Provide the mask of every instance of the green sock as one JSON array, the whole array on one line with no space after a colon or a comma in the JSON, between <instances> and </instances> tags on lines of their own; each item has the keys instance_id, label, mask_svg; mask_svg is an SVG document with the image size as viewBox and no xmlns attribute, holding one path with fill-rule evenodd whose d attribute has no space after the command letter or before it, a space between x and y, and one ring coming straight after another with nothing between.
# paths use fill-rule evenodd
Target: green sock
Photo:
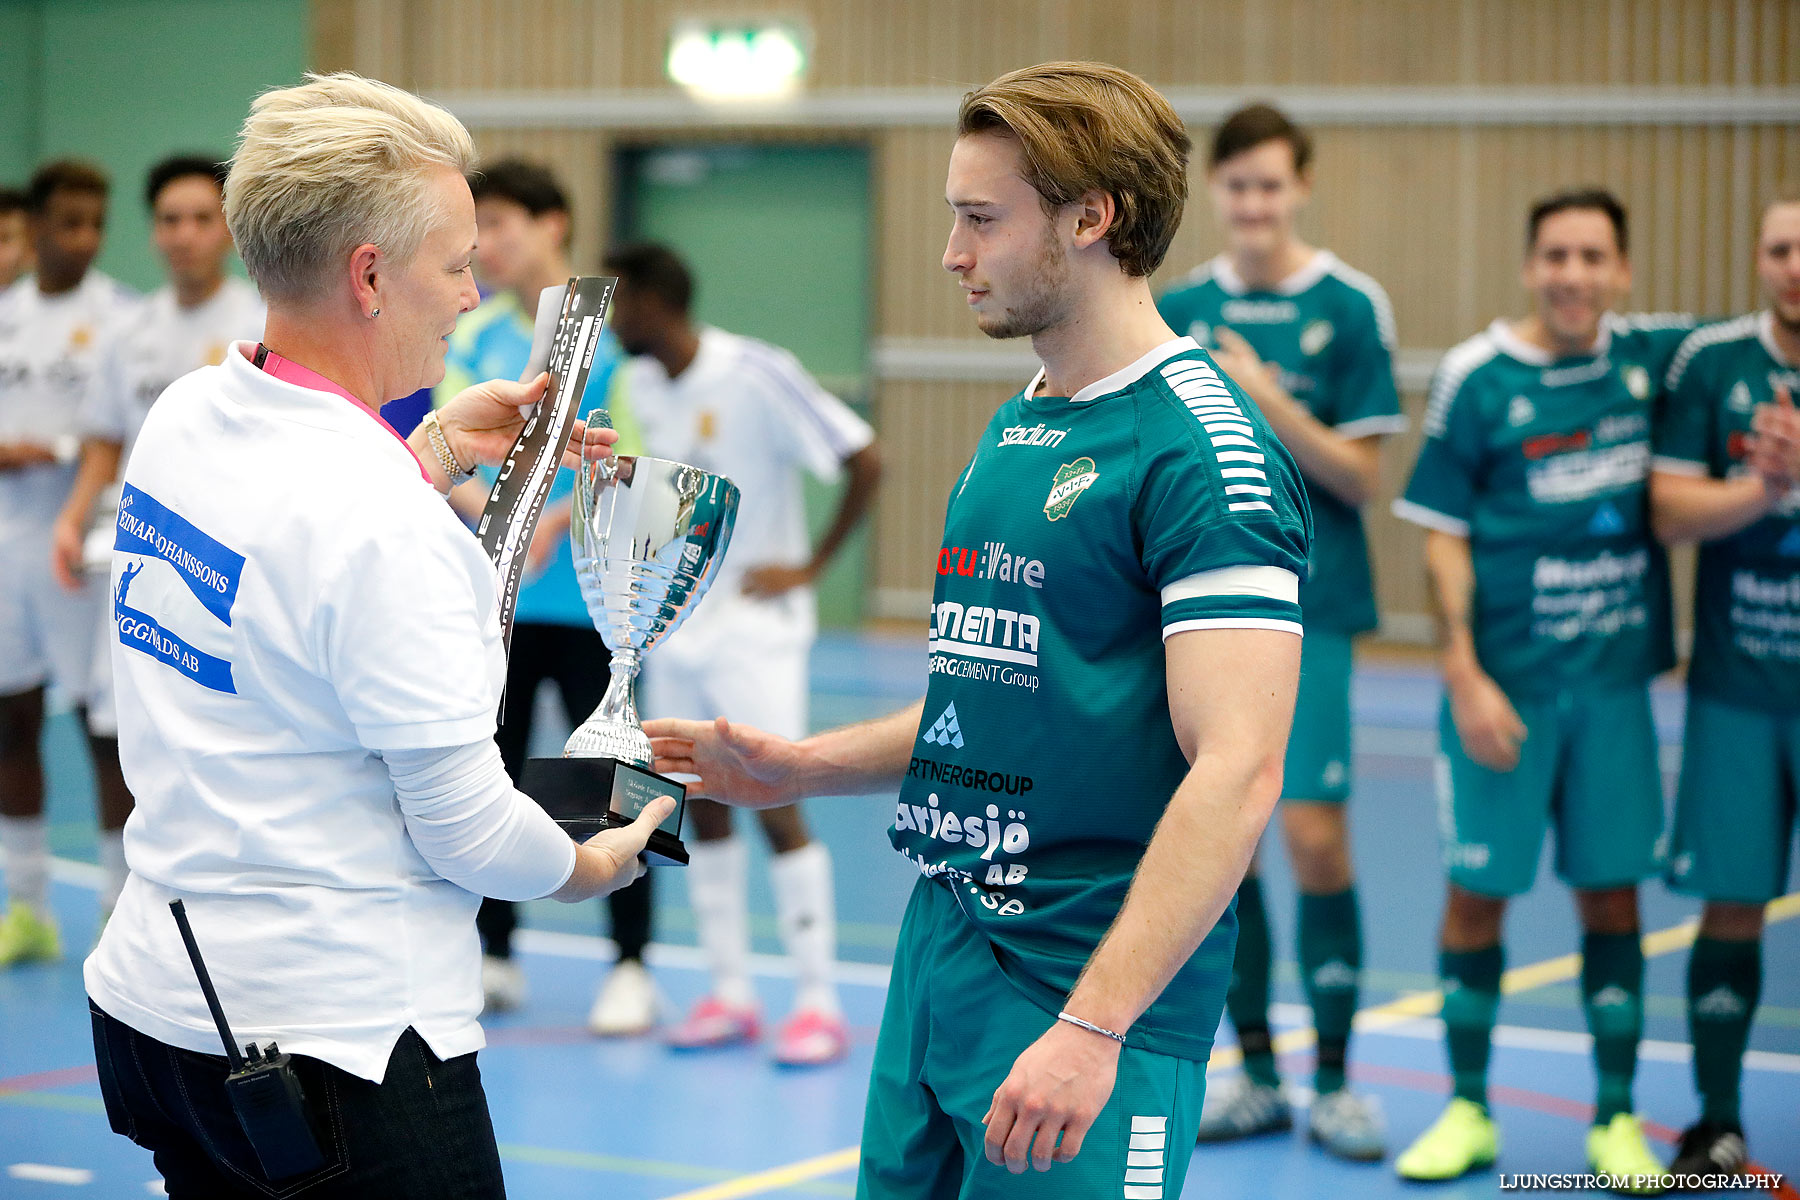
<instances>
[{"instance_id":1,"label":"green sock","mask_svg":"<svg viewBox=\"0 0 1800 1200\"><path fill-rule=\"evenodd\" d=\"M1226 1007L1242 1049L1245 1073L1255 1081L1270 1086L1279 1085L1268 1025L1268 1010L1271 972L1271 934L1259 879L1248 875L1237 891L1238 939Z\"/></svg>"},{"instance_id":2,"label":"green sock","mask_svg":"<svg viewBox=\"0 0 1800 1200\"><path fill-rule=\"evenodd\" d=\"M1313 1012L1318 1044L1315 1090L1322 1096L1345 1086L1345 1058L1353 1018L1358 1005L1358 985L1363 952L1355 887L1330 895L1302 894L1299 899L1298 938L1299 957L1306 994Z\"/></svg>"},{"instance_id":3,"label":"green sock","mask_svg":"<svg viewBox=\"0 0 1800 1200\"><path fill-rule=\"evenodd\" d=\"M1487 1072L1504 963L1504 949L1497 945L1472 951L1440 951L1440 970L1445 996L1442 1010L1455 1095L1487 1108Z\"/></svg>"},{"instance_id":4,"label":"green sock","mask_svg":"<svg viewBox=\"0 0 1800 1200\"><path fill-rule=\"evenodd\" d=\"M1761 941L1730 941L1701 937L1694 943L1687 976L1688 1018L1693 1051L1696 1087L1702 1099L1702 1119L1733 1125L1740 1125L1739 1096L1742 1063L1754 1012L1759 1001L1762 981Z\"/></svg>"},{"instance_id":5,"label":"green sock","mask_svg":"<svg viewBox=\"0 0 1800 1200\"><path fill-rule=\"evenodd\" d=\"M1632 1086L1643 1023L1644 958L1639 934L1585 933L1582 942L1583 963L1581 980L1584 1012L1594 1043L1594 1056L1598 1079L1595 1125L1606 1125L1618 1114L1632 1112Z\"/></svg>"}]
</instances>

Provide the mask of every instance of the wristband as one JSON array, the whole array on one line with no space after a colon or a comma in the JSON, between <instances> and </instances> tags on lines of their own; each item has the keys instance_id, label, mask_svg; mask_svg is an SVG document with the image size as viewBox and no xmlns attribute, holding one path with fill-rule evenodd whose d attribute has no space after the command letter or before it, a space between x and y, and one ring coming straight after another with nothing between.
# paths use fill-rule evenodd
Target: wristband
<instances>
[{"instance_id":1,"label":"wristband","mask_svg":"<svg viewBox=\"0 0 1800 1200\"><path fill-rule=\"evenodd\" d=\"M451 451L441 427L437 414L434 410L426 416L423 422L429 442L452 487L457 486L473 477L475 471L464 469Z\"/></svg>"},{"instance_id":2,"label":"wristband","mask_svg":"<svg viewBox=\"0 0 1800 1200\"><path fill-rule=\"evenodd\" d=\"M1121 1045L1126 1043L1125 1035L1089 1022L1066 1011L1062 1011L1057 1014L1057 1020L1069 1023L1077 1027L1113 1040Z\"/></svg>"}]
</instances>

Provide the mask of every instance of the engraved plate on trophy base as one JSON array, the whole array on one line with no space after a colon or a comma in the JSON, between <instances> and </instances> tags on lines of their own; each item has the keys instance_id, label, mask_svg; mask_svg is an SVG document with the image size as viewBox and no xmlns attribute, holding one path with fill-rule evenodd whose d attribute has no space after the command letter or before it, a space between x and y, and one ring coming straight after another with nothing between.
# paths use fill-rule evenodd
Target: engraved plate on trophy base
<instances>
[{"instance_id":1,"label":"engraved plate on trophy base","mask_svg":"<svg viewBox=\"0 0 1800 1200\"><path fill-rule=\"evenodd\" d=\"M682 783L633 764L609 757L529 758L518 786L535 800L576 840L583 841L606 829L628 826L651 801L666 796L676 800L674 811L651 834L644 854L651 864L687 865L690 856L680 838L686 791Z\"/></svg>"}]
</instances>

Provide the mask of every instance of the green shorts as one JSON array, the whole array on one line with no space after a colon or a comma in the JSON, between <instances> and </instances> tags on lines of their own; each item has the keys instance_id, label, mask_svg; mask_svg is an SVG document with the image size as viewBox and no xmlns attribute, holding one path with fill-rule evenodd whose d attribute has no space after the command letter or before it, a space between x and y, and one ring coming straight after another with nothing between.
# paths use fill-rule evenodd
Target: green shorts
<instances>
[{"instance_id":1,"label":"green shorts","mask_svg":"<svg viewBox=\"0 0 1800 1200\"><path fill-rule=\"evenodd\" d=\"M1800 777L1800 715L1775 715L1689 695L1668 882L1677 890L1711 900L1759 905L1779 897L1785 889L1796 824L1796 782Z\"/></svg>"},{"instance_id":2,"label":"green shorts","mask_svg":"<svg viewBox=\"0 0 1800 1200\"><path fill-rule=\"evenodd\" d=\"M1061 1200L1172 1200L1180 1194L1197 1135L1207 1063L1128 1047L1121 1051L1115 1088L1073 1161L1015 1175L985 1159L983 1117L1018 1056L1052 1025L1056 1016L1031 1001L1003 975L987 938L963 915L947 886L921 877L913 892L902 923L874 1059L862 1136L858 1200L989 1200L1053 1196Z\"/></svg>"},{"instance_id":3,"label":"green shorts","mask_svg":"<svg viewBox=\"0 0 1800 1200\"><path fill-rule=\"evenodd\" d=\"M1308 631L1303 639L1299 681L1294 718L1284 762L1283 799L1344 804L1350 795L1352 638L1342 634Z\"/></svg>"},{"instance_id":4,"label":"green shorts","mask_svg":"<svg viewBox=\"0 0 1800 1200\"><path fill-rule=\"evenodd\" d=\"M1524 893L1534 884L1545 828L1554 820L1557 874L1572 887L1591 890L1631 885L1657 873L1660 866L1664 805L1657 744L1647 688L1561 692L1552 698L1513 702L1528 730L1517 766L1510 772L1495 772L1473 762L1462 749L1446 696L1440 708L1437 783L1442 856L1451 882L1477 894L1503 898Z\"/></svg>"}]
</instances>

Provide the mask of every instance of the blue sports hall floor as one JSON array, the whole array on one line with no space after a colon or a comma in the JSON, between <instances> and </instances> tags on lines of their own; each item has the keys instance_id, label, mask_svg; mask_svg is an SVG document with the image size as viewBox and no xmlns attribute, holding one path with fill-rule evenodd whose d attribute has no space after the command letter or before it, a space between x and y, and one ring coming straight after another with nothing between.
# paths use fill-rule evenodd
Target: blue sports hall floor
<instances>
[{"instance_id":1,"label":"blue sports hall floor","mask_svg":"<svg viewBox=\"0 0 1800 1200\"><path fill-rule=\"evenodd\" d=\"M853 1054L843 1064L805 1072L777 1069L762 1046L699 1055L671 1053L653 1039L605 1043L587 1035L583 1020L610 955L601 905L531 904L519 945L531 991L523 1010L490 1020L482 1065L511 1194L528 1200L851 1196L865 1084L899 916L913 876L883 836L891 806L872 797L813 801L808 817L836 857L843 997L854 1031ZM1364 1006L1352 1052L1354 1080L1383 1105L1395 1149L1435 1118L1448 1086L1435 1010L1434 937L1441 893L1432 780L1437 683L1424 659L1368 656L1356 679L1357 785L1353 822L1367 941ZM76 727L66 714L49 727L54 900L69 952L64 961L0 972L0 1197L127 1196L161 1193L147 1153L108 1132L94 1075L79 965L96 922L92 796ZM1503 1142L1499 1169L1510 1172L1580 1172L1593 1080L1578 993L1577 941L1570 898L1544 865L1536 892L1516 903L1508 921L1508 974L1492 1077ZM1800 880L1792 879L1767 931L1764 993L1744 1074L1745 1117L1754 1159L1774 1172L1800 1172L1800 919ZM1388 1165L1351 1166L1325 1158L1298 1134L1196 1152L1184 1194L1198 1198L1427 1195L1442 1200L1497 1196L1494 1173L1427 1188L1401 1184ZM1651 955L1637 1106L1665 1144L1695 1115L1682 982L1696 905L1655 883L1644 888L1644 925ZM885 712L917 698L924 679L921 639L888 635L835 635L822 638L813 660L814 723L822 727ZM1279 1046L1290 1081L1310 1078L1308 1017L1293 969L1293 896L1277 842L1264 855L1277 931ZM704 988L681 871L662 872L651 964L669 1010L687 1006ZM792 986L778 952L767 873L753 868L751 898L763 1007L776 1018L785 1012ZM1667 684L1656 691L1667 770L1677 762L1681 693ZM1212 1077L1232 1071L1227 1033ZM539 739L548 753L559 746L552 729ZM1041 1194L1056 1195L1053 1172Z\"/></svg>"}]
</instances>

